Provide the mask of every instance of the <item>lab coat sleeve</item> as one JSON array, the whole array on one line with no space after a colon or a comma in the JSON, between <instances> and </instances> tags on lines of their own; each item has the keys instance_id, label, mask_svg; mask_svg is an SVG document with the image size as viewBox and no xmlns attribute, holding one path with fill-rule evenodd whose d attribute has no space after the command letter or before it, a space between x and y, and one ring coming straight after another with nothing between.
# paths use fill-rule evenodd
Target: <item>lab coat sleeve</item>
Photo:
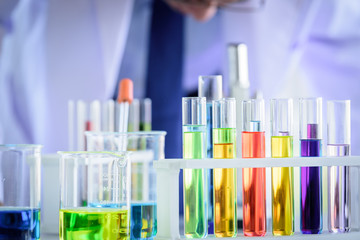
<instances>
[{"instance_id":1,"label":"lab coat sleeve","mask_svg":"<svg viewBox=\"0 0 360 240\"><path fill-rule=\"evenodd\" d=\"M0 21L2 24L9 19L13 11L17 5L19 1L20 0L1 0L0 3Z\"/></svg>"},{"instance_id":2,"label":"lab coat sleeve","mask_svg":"<svg viewBox=\"0 0 360 240\"><path fill-rule=\"evenodd\" d=\"M11 27L10 17L17 5L19 1L20 0L1 0L0 3L0 55L1 53L2 39L3 39L7 31L8 31L12 28ZM1 131L0 133L1 135Z\"/></svg>"},{"instance_id":3,"label":"lab coat sleeve","mask_svg":"<svg viewBox=\"0 0 360 240\"><path fill-rule=\"evenodd\" d=\"M99 41L102 47L102 54L103 58L105 79L111 84L111 91L113 91L113 85L114 81L117 81L118 74L121 64L130 25L130 22L134 0L124 0L120 1L116 0L105 0L110 4L104 4L104 0L96 0L95 3L97 11L97 20L99 35Z\"/></svg>"},{"instance_id":4,"label":"lab coat sleeve","mask_svg":"<svg viewBox=\"0 0 360 240\"><path fill-rule=\"evenodd\" d=\"M110 99L113 95L117 81L117 77L127 37L132 12L133 0L86 0L76 1L76 5L71 1L59 1L49 1L46 35L46 62L47 66L46 77L47 81L46 92L47 97L46 101L47 127L46 136L39 142L47 142L44 151L54 152L60 149L66 149L68 140L66 127L67 117L67 103L69 99L89 101ZM50 126L60 126L56 130ZM56 140L52 136L57 136Z\"/></svg>"}]
</instances>

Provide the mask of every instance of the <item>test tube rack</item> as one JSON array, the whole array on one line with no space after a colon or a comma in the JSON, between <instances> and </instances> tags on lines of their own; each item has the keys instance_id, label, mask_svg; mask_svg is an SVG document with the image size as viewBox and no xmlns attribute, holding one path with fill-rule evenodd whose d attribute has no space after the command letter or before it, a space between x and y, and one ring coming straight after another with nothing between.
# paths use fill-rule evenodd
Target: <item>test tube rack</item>
<instances>
[{"instance_id":1,"label":"test tube rack","mask_svg":"<svg viewBox=\"0 0 360 240\"><path fill-rule=\"evenodd\" d=\"M157 223L158 231L155 240L174 240L185 239L180 236L179 225L179 177L180 169L192 169L231 168L255 168L288 167L344 166L348 166L356 168L360 173L360 156L348 156L346 157L305 157L283 158L260 158L244 159L240 158L234 159L166 159L155 161L154 166L157 172L157 196L158 200L157 217ZM352 224L352 230L348 233L342 233L332 234L324 230L322 234L313 234L307 235L296 232L291 236L273 236L270 228L264 237L250 237L252 239L266 240L271 239L276 239L280 240L285 239L315 239L338 240L345 239L356 240L360 239L360 234L359 225L355 228ZM243 236L242 232L239 232L236 238L230 239L244 239L248 237ZM357 196L352 196L352 200L356 197L357 204L360 205L360 198L358 194ZM351 184L355 184L360 187L360 177L358 177L358 182L351 182ZM208 235L207 239L220 239ZM360 215L359 213L352 210L352 214ZM267 196L267 201L271 200L271 196ZM267 183L267 187L270 187L270 183ZM324 214L323 218L328 216ZM300 186L293 186L296 188Z\"/></svg>"}]
</instances>

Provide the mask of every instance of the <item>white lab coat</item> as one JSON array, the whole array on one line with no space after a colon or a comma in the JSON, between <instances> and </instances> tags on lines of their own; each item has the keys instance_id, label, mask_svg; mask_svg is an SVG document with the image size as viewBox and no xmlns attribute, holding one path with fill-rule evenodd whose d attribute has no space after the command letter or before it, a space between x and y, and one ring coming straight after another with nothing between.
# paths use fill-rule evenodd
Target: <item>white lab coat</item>
<instances>
[{"instance_id":1,"label":"white lab coat","mask_svg":"<svg viewBox=\"0 0 360 240\"><path fill-rule=\"evenodd\" d=\"M128 30L133 0L57 0L53 1L37 0L19 0L10 15L6 12L13 27L5 30L0 53L0 142L7 143L39 143L44 145L44 152L54 152L67 149L67 103L69 99L81 99L85 100L100 99L107 99L112 96L117 79L118 69L121 61ZM6 0L8 7L12 5L13 0ZM0 18L6 18L5 13Z\"/></svg>"},{"instance_id":2,"label":"white lab coat","mask_svg":"<svg viewBox=\"0 0 360 240\"><path fill-rule=\"evenodd\" d=\"M104 99L112 96L128 30L133 0L65 0L61 1L29 0L20 0L11 16L13 26L5 35L0 53L0 142L12 143L40 143L45 145L44 152L50 152L67 149L67 99ZM262 90L266 99L277 97L299 97L322 96L326 99L352 99L352 124L354 133L360 124L360 102L357 92L360 83L357 79L360 70L358 58L360 54L359 35L359 1L355 0L338 1L334 0L307 0L301 1L272 0L267 2L263 10L251 12L222 11L221 16L221 38L215 41L223 41L223 44L193 44L198 52L187 53L185 67L185 78L193 78L198 74L224 73L224 79L227 80L226 50L225 43L242 41L248 44L249 52L250 81L252 90ZM201 69L195 64L202 65L210 61L190 61L190 59L209 59L214 55L220 60L222 51L224 67L220 70L218 65L207 64L212 71L194 73L190 71ZM353 153L359 154L360 135L352 134ZM142 41L142 47L130 52L130 56L145 50L147 41ZM202 38L193 37L189 39L205 39L206 32L198 31L202 26L198 25L193 32L202 34ZM140 72L138 62L132 62L133 71ZM210 46L214 54L208 54L208 51L200 49ZM141 62L142 69L146 69L146 62ZM184 83L191 83L192 79L184 79ZM213 41L214 33L206 41ZM326 132L324 123L324 139L326 139ZM131 71L125 74L131 77ZM339 81L347 83L339 85Z\"/></svg>"}]
</instances>

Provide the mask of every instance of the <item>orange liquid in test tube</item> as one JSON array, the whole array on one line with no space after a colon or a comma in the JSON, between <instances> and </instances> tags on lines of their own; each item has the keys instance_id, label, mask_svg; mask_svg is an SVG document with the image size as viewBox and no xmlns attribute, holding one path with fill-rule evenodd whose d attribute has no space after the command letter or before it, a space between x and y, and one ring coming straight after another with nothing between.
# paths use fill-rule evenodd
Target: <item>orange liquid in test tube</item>
<instances>
[{"instance_id":1,"label":"orange liquid in test tube","mask_svg":"<svg viewBox=\"0 0 360 240\"><path fill-rule=\"evenodd\" d=\"M264 236L266 233L266 179L265 168L245 168L242 170L243 176L243 230L245 236ZM244 132L242 134L242 158L265 158L265 132Z\"/></svg>"}]
</instances>

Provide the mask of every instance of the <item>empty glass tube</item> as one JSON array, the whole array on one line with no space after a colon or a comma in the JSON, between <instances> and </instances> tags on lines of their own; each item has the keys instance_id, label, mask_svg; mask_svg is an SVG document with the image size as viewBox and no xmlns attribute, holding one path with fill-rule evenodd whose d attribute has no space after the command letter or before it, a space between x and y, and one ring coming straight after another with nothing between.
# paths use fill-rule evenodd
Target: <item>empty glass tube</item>
<instances>
[{"instance_id":1,"label":"empty glass tube","mask_svg":"<svg viewBox=\"0 0 360 240\"><path fill-rule=\"evenodd\" d=\"M350 229L351 215L350 206L350 186L349 182L350 174L350 168L346 166L332 166L328 168L328 228L330 232L348 232ZM350 156L350 143L351 139L350 134L350 100L344 101L328 101L327 104L327 156Z\"/></svg>"}]
</instances>

